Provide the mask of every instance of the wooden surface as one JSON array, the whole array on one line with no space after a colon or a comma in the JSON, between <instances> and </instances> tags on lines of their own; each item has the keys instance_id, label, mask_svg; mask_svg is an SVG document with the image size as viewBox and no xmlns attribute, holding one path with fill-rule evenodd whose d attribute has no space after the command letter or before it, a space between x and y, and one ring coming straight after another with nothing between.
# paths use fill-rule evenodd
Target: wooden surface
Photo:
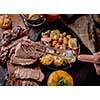
<instances>
[{"instance_id":1,"label":"wooden surface","mask_svg":"<svg viewBox=\"0 0 100 100\"><path fill-rule=\"evenodd\" d=\"M97 86L95 85L100 85L100 82L98 77L96 73L95 74L95 69L93 64L85 63L81 63L77 62L76 64L78 65L74 65L72 69L70 70L69 68L68 72L72 75L75 82L74 84L77 85L90 85L88 86L92 85L93 87L93 85ZM86 53L90 54L90 51L88 50L87 49L83 44L84 43L93 53L95 51L94 47L93 38L90 38L88 31L88 25L91 21L90 20L87 16L83 16L79 18L75 21L75 22L69 25L68 26L73 29L83 42L83 43L81 43L82 52L86 54ZM24 29L25 27L20 17L20 15L9 15L12 17L13 25L21 25ZM75 67L76 66L78 67ZM47 70L46 71L47 73Z\"/></svg>"},{"instance_id":2,"label":"wooden surface","mask_svg":"<svg viewBox=\"0 0 100 100\"><path fill-rule=\"evenodd\" d=\"M95 50L93 38L91 39L89 38L88 27L89 22L90 24L90 19L88 15L84 15L86 16L82 16L78 18L75 22L69 25L68 26L74 30L79 37L83 42L85 45L86 46L88 47L91 52L95 52ZM12 14L10 15L12 19L13 25L21 25L24 29L25 27L21 18L20 15L16 14ZM0 29L0 35L2 31Z\"/></svg>"},{"instance_id":3,"label":"wooden surface","mask_svg":"<svg viewBox=\"0 0 100 100\"><path fill-rule=\"evenodd\" d=\"M91 38L89 38L90 33L89 35L89 30L88 26L90 22L89 16L88 15L82 16L75 21L75 22L68 26L73 29L82 41L85 45L85 46L89 47L88 48L91 52L95 52L94 41L93 42L93 37Z\"/></svg>"},{"instance_id":4,"label":"wooden surface","mask_svg":"<svg viewBox=\"0 0 100 100\"><path fill-rule=\"evenodd\" d=\"M12 21L12 25L19 25L23 27L21 28L25 28L25 27L21 18L19 14L9 14L11 17ZM0 42L1 40L2 28L1 30L0 28ZM1 41L0 44L1 46Z\"/></svg>"}]
</instances>

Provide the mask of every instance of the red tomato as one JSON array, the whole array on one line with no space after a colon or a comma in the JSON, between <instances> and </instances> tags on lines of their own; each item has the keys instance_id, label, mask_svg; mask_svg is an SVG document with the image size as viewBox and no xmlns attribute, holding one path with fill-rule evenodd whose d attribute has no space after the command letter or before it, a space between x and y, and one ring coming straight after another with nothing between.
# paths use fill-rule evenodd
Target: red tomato
<instances>
[{"instance_id":1,"label":"red tomato","mask_svg":"<svg viewBox=\"0 0 100 100\"><path fill-rule=\"evenodd\" d=\"M79 52L76 50L72 50L73 54L77 54Z\"/></svg>"},{"instance_id":2,"label":"red tomato","mask_svg":"<svg viewBox=\"0 0 100 100\"><path fill-rule=\"evenodd\" d=\"M56 40L52 42L52 46L54 46L58 43L57 42Z\"/></svg>"},{"instance_id":3,"label":"red tomato","mask_svg":"<svg viewBox=\"0 0 100 100\"><path fill-rule=\"evenodd\" d=\"M55 46L55 48L61 47L60 46L60 44L58 42Z\"/></svg>"},{"instance_id":4,"label":"red tomato","mask_svg":"<svg viewBox=\"0 0 100 100\"><path fill-rule=\"evenodd\" d=\"M66 32L63 32L63 35L66 36Z\"/></svg>"},{"instance_id":5,"label":"red tomato","mask_svg":"<svg viewBox=\"0 0 100 100\"><path fill-rule=\"evenodd\" d=\"M56 54L60 54L60 51L56 51Z\"/></svg>"},{"instance_id":6,"label":"red tomato","mask_svg":"<svg viewBox=\"0 0 100 100\"><path fill-rule=\"evenodd\" d=\"M63 39L61 36L58 41L60 43L62 43Z\"/></svg>"},{"instance_id":7,"label":"red tomato","mask_svg":"<svg viewBox=\"0 0 100 100\"><path fill-rule=\"evenodd\" d=\"M46 14L46 17L48 22L52 22L56 20L59 15L60 14Z\"/></svg>"},{"instance_id":8,"label":"red tomato","mask_svg":"<svg viewBox=\"0 0 100 100\"><path fill-rule=\"evenodd\" d=\"M68 50L70 50L72 49L68 47Z\"/></svg>"}]
</instances>

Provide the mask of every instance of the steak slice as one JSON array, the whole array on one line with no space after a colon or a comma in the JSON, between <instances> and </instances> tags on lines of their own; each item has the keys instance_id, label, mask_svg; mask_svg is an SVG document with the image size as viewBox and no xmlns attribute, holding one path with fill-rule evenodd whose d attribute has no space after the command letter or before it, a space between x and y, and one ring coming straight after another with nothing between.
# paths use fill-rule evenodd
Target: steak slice
<instances>
[{"instance_id":1,"label":"steak slice","mask_svg":"<svg viewBox=\"0 0 100 100\"><path fill-rule=\"evenodd\" d=\"M27 39L27 36L24 36L20 38L11 42L11 43L6 46L2 46L1 49L1 51L9 50L10 49L18 44L18 43L23 41Z\"/></svg>"},{"instance_id":2,"label":"steak slice","mask_svg":"<svg viewBox=\"0 0 100 100\"><path fill-rule=\"evenodd\" d=\"M16 78L21 79L33 79L41 82L42 80L43 82L44 76L44 75L41 70L40 67L37 67L33 69L31 68L17 68L14 73Z\"/></svg>"},{"instance_id":3,"label":"steak slice","mask_svg":"<svg viewBox=\"0 0 100 100\"><path fill-rule=\"evenodd\" d=\"M37 59L38 58L32 59L27 59L15 57L15 55L13 54L10 59L10 63L14 64L23 65L28 65L36 63Z\"/></svg>"},{"instance_id":4,"label":"steak slice","mask_svg":"<svg viewBox=\"0 0 100 100\"><path fill-rule=\"evenodd\" d=\"M7 86L39 86L36 82L28 80L17 80L13 81L8 79L6 83L4 84Z\"/></svg>"},{"instance_id":5,"label":"steak slice","mask_svg":"<svg viewBox=\"0 0 100 100\"><path fill-rule=\"evenodd\" d=\"M15 55L16 57L28 59L29 58L33 58L32 55L33 55L34 49L33 44L32 46L29 42L29 44L26 42L22 43L24 42L20 42L17 46L15 51Z\"/></svg>"},{"instance_id":6,"label":"steak slice","mask_svg":"<svg viewBox=\"0 0 100 100\"><path fill-rule=\"evenodd\" d=\"M14 26L12 30L7 30L2 33L2 44L3 46L7 46L11 41L18 39L18 38L27 34L27 31L26 30L21 28L21 26Z\"/></svg>"},{"instance_id":7,"label":"steak slice","mask_svg":"<svg viewBox=\"0 0 100 100\"><path fill-rule=\"evenodd\" d=\"M1 63L3 63L8 60L9 60L9 58L12 54L13 53L15 48L16 48L16 46L18 43L27 39L27 36L23 36L25 37L22 37L15 41L13 41L8 45L6 47L4 46L1 47L0 55Z\"/></svg>"},{"instance_id":8,"label":"steak slice","mask_svg":"<svg viewBox=\"0 0 100 100\"><path fill-rule=\"evenodd\" d=\"M39 86L37 83L29 80L16 80L13 85L14 86Z\"/></svg>"},{"instance_id":9,"label":"steak slice","mask_svg":"<svg viewBox=\"0 0 100 100\"><path fill-rule=\"evenodd\" d=\"M42 52L36 51L37 47L36 43L33 42L27 39L27 40L24 41L19 43L16 48L15 52L15 56L21 58L26 58L24 59L29 58L39 58L44 54ZM43 48L42 47L42 49L43 49Z\"/></svg>"},{"instance_id":10,"label":"steak slice","mask_svg":"<svg viewBox=\"0 0 100 100\"><path fill-rule=\"evenodd\" d=\"M14 54L16 49L16 46L15 46L11 48L8 55L8 58L11 58L12 54Z\"/></svg>"},{"instance_id":11,"label":"steak slice","mask_svg":"<svg viewBox=\"0 0 100 100\"><path fill-rule=\"evenodd\" d=\"M7 50L3 52L1 50L1 52L0 59L1 57L1 62L5 62L7 58L8 50Z\"/></svg>"},{"instance_id":12,"label":"steak slice","mask_svg":"<svg viewBox=\"0 0 100 100\"><path fill-rule=\"evenodd\" d=\"M39 81L39 82L43 81L45 76L44 75L41 70L40 66L36 64L37 65L31 66L26 66L28 67L24 66L20 66L14 65L8 62L7 61L7 66L9 75L12 75L13 74L16 79L25 79L23 80L28 79L33 79Z\"/></svg>"}]
</instances>

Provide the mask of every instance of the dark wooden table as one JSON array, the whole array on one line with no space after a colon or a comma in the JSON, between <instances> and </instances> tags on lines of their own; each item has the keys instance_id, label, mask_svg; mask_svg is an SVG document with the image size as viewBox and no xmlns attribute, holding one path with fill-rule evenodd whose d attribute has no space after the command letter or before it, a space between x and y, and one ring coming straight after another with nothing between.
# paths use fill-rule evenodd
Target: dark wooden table
<instances>
[{"instance_id":1,"label":"dark wooden table","mask_svg":"<svg viewBox=\"0 0 100 100\"><path fill-rule=\"evenodd\" d=\"M93 85L100 85L100 77L96 74L95 69L93 64L87 63L79 62L72 68L67 70L73 77L75 83L73 84L78 85L84 85L82 86L86 85L90 85L88 86ZM78 37L77 38L79 39L81 46L81 53L86 54L91 54L91 50L93 53L95 50L94 51L94 46L93 41L91 41L89 40L89 36L86 29L84 29L88 27L84 25L88 24L87 23L87 19L84 17L81 18L83 19L78 19L73 23L69 25L68 26L74 30ZM24 29L25 27L21 18L20 15L16 14L11 14L10 16L12 17L13 25L21 25ZM86 20L86 22L83 21Z\"/></svg>"}]
</instances>

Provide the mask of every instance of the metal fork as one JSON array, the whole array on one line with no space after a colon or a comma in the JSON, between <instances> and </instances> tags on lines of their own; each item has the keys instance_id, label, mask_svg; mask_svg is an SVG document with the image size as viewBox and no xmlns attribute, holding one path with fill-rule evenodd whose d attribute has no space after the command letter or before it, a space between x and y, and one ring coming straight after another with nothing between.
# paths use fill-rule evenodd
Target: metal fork
<instances>
[{"instance_id":1,"label":"metal fork","mask_svg":"<svg viewBox=\"0 0 100 100\"><path fill-rule=\"evenodd\" d=\"M45 51L38 49L38 47L36 49L36 51L39 51L45 54L49 54L55 56L66 59L70 59L74 58L74 56L72 52L72 50L63 50L56 48L44 45L39 43L34 43L38 45L37 46L43 47L46 49L46 48L57 51L61 52L60 53L60 55L54 53L46 52L46 50ZM64 54L64 55L61 54L65 53Z\"/></svg>"}]
</instances>

